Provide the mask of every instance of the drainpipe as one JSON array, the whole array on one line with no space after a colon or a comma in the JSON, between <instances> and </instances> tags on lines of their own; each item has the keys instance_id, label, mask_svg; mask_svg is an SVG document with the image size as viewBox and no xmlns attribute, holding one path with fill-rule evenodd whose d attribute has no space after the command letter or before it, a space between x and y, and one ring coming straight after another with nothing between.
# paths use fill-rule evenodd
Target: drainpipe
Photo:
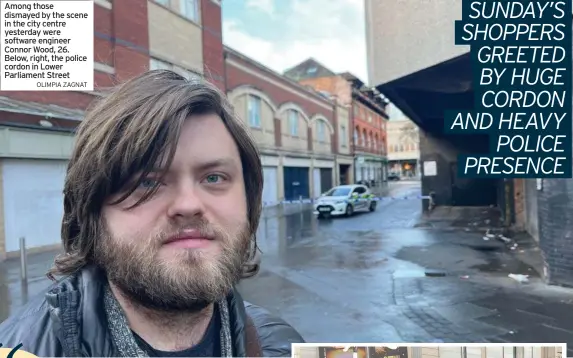
<instances>
[{"instance_id":1,"label":"drainpipe","mask_svg":"<svg viewBox=\"0 0 573 358\"><path fill-rule=\"evenodd\" d=\"M224 79L223 78L224 84L224 91L226 95L228 92L227 73L227 66L228 54L224 47L223 49L223 65L224 65L223 69L223 73ZM273 120L274 122L274 117Z\"/></svg>"}]
</instances>

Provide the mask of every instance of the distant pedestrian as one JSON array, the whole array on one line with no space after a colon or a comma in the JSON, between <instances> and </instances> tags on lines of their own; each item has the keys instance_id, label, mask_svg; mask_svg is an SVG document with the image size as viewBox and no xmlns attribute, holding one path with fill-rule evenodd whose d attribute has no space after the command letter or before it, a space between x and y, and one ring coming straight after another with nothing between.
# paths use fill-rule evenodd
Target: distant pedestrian
<instances>
[{"instance_id":1,"label":"distant pedestrian","mask_svg":"<svg viewBox=\"0 0 573 358\"><path fill-rule=\"evenodd\" d=\"M145 73L121 86L92 108L78 128L75 147L67 171L64 190L64 214L61 231L65 254L57 257L50 276L60 278L47 292L0 325L0 342L6 347L15 347L22 342L21 349L39 356L143 357L148 356L196 357L267 356L291 356L290 344L303 341L300 335L288 324L259 307L244 302L234 287L242 279L258 272L255 234L260 216L263 178L259 154L242 121L233 114L229 103L217 89L206 83L188 80L171 71L157 70Z\"/></svg>"}]
</instances>

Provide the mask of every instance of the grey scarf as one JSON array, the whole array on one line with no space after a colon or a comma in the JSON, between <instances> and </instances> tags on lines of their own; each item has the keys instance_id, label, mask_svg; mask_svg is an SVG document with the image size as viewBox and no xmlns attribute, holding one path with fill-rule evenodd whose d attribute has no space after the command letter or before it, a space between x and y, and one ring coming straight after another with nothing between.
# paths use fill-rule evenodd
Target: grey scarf
<instances>
[{"instance_id":1,"label":"grey scarf","mask_svg":"<svg viewBox=\"0 0 573 358\"><path fill-rule=\"evenodd\" d=\"M114 344L119 353L123 357L149 357L149 354L140 348L135 339L122 309L109 287L107 285L104 295L104 304L108 322L108 326L112 336ZM218 302L219 311L221 316L221 330L220 334L221 348L221 357L232 357L232 344L229 313L227 302L224 299Z\"/></svg>"}]
</instances>

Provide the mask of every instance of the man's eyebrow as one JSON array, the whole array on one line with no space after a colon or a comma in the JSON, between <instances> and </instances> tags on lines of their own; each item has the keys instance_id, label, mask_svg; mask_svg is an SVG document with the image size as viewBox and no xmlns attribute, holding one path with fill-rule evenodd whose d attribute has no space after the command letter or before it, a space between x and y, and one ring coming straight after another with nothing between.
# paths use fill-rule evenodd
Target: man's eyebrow
<instances>
[{"instance_id":1,"label":"man's eyebrow","mask_svg":"<svg viewBox=\"0 0 573 358\"><path fill-rule=\"evenodd\" d=\"M235 160L228 158L219 158L221 159L217 159L204 162L196 165L196 169L203 171L221 167L235 167L236 165L236 160Z\"/></svg>"},{"instance_id":2,"label":"man's eyebrow","mask_svg":"<svg viewBox=\"0 0 573 358\"><path fill-rule=\"evenodd\" d=\"M206 171L211 170L216 168L227 167L236 167L236 160L229 158L219 158L221 159L216 159L204 162L199 163L194 165L194 169L200 171ZM161 166L154 166L149 170L148 175L167 175L169 170L167 170Z\"/></svg>"}]
</instances>

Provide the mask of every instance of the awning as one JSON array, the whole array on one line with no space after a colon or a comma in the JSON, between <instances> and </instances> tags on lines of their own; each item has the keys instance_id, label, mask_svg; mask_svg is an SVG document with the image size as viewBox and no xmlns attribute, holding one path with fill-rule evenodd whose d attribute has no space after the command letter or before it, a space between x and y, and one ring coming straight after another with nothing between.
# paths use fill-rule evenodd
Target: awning
<instances>
[{"instance_id":1,"label":"awning","mask_svg":"<svg viewBox=\"0 0 573 358\"><path fill-rule=\"evenodd\" d=\"M81 121L84 117L84 111L76 109L72 109L50 104L45 104L16 100L11 98L0 96L0 112L6 112L38 116L48 119L52 118L57 119L63 119L77 121Z\"/></svg>"}]
</instances>

